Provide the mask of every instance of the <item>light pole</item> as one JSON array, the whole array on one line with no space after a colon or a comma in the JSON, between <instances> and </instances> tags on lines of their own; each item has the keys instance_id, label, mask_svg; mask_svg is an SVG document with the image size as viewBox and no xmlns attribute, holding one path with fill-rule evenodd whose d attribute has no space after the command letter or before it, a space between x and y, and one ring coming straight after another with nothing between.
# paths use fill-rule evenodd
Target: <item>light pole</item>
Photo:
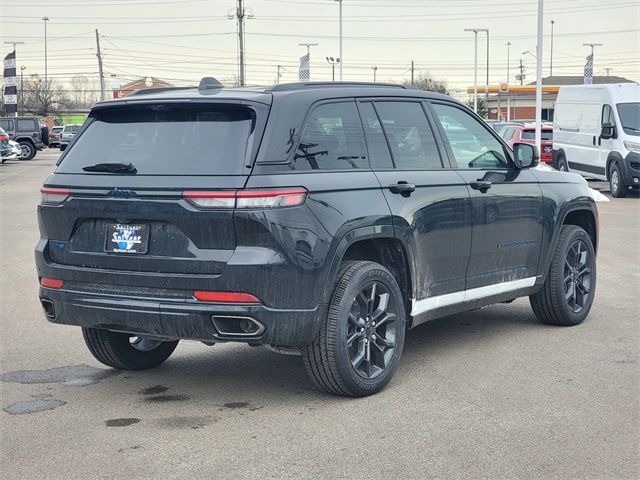
<instances>
[{"instance_id":1,"label":"light pole","mask_svg":"<svg viewBox=\"0 0 640 480\"><path fill-rule=\"evenodd\" d=\"M44 37L45 43L44 41L45 51L45 86L49 85L48 84L48 68L47 61L48 63L47 46L47 23L49 20L49 18L45 16L46 17L41 17L44 22Z\"/></svg>"},{"instance_id":2,"label":"light pole","mask_svg":"<svg viewBox=\"0 0 640 480\"><path fill-rule=\"evenodd\" d=\"M477 93L478 89L477 82L478 55L478 32L486 32L488 37L488 29L464 29L465 31L474 33L474 112L478 113L477 102ZM488 89L488 54L487 56L487 91ZM488 48L488 40L487 42L487 50Z\"/></svg>"},{"instance_id":3,"label":"light pole","mask_svg":"<svg viewBox=\"0 0 640 480\"><path fill-rule=\"evenodd\" d=\"M373 82L376 83L376 76L378 67L374 65L375 66L371 66L371 68L373 71Z\"/></svg>"},{"instance_id":4,"label":"light pole","mask_svg":"<svg viewBox=\"0 0 640 480\"><path fill-rule=\"evenodd\" d=\"M537 36L536 54L537 58L536 75L536 117L535 138L536 146L539 153L541 150L541 132L542 110L542 77L543 37L543 29L544 25L543 18L543 8L544 0L538 0Z\"/></svg>"},{"instance_id":5,"label":"light pole","mask_svg":"<svg viewBox=\"0 0 640 480\"><path fill-rule=\"evenodd\" d=\"M335 67L336 63L339 64L341 63L341 59L339 58L330 57L326 57L327 62L332 66L332 81L336 82L335 81Z\"/></svg>"},{"instance_id":6,"label":"light pole","mask_svg":"<svg viewBox=\"0 0 640 480\"><path fill-rule=\"evenodd\" d=\"M506 79L507 83L508 84L510 80L510 46L512 45L511 42L507 42L505 45L507 46L507 75Z\"/></svg>"},{"instance_id":7,"label":"light pole","mask_svg":"<svg viewBox=\"0 0 640 480\"><path fill-rule=\"evenodd\" d=\"M24 71L27 67L25 65L21 65L20 68L20 80L21 84L20 89L20 97L21 111L21 115L25 114L24 113L24 88L23 77Z\"/></svg>"},{"instance_id":8,"label":"light pole","mask_svg":"<svg viewBox=\"0 0 640 480\"><path fill-rule=\"evenodd\" d=\"M343 23L342 4L342 0L336 0L339 4L339 56L340 60L339 71L339 78L341 82L343 79L343 60L342 62L343 56Z\"/></svg>"},{"instance_id":9,"label":"light pole","mask_svg":"<svg viewBox=\"0 0 640 480\"><path fill-rule=\"evenodd\" d=\"M551 26L551 32L550 53L550 76L554 75L553 74L553 50L554 32L554 28L555 20L550 20Z\"/></svg>"}]
</instances>

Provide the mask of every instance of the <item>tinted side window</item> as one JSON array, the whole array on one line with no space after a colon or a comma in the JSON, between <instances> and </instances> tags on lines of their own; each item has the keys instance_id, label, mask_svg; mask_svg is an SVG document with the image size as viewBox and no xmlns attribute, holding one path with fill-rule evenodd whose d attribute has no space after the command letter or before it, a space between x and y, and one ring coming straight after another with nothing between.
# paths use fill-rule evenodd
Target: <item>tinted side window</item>
<instances>
[{"instance_id":1,"label":"tinted side window","mask_svg":"<svg viewBox=\"0 0 640 480\"><path fill-rule=\"evenodd\" d=\"M364 135L355 102L341 102L321 105L314 110L308 120L294 156L294 168L302 170L310 169L339 170L368 168L365 151Z\"/></svg>"},{"instance_id":2,"label":"tinted side window","mask_svg":"<svg viewBox=\"0 0 640 480\"><path fill-rule=\"evenodd\" d=\"M31 119L17 119L16 123L17 125L17 131L22 132L27 132L38 131L39 129L35 121Z\"/></svg>"},{"instance_id":3,"label":"tinted side window","mask_svg":"<svg viewBox=\"0 0 640 480\"><path fill-rule=\"evenodd\" d=\"M374 104L382 121L382 125L388 141L396 168L401 169L420 170L439 169L443 166L434 136L422 106L419 102L393 102L381 101Z\"/></svg>"},{"instance_id":4,"label":"tinted side window","mask_svg":"<svg viewBox=\"0 0 640 480\"><path fill-rule=\"evenodd\" d=\"M376 169L389 169L394 168L393 162L383 130L379 119L372 104L367 102L360 104L360 109L366 135L368 150L371 161L372 167Z\"/></svg>"},{"instance_id":5,"label":"tinted side window","mask_svg":"<svg viewBox=\"0 0 640 480\"><path fill-rule=\"evenodd\" d=\"M616 122L615 121L615 116L614 116L612 107L609 105L605 104L603 107L602 114L602 124L609 123L615 126Z\"/></svg>"},{"instance_id":6,"label":"tinted side window","mask_svg":"<svg viewBox=\"0 0 640 480\"><path fill-rule=\"evenodd\" d=\"M0 127L4 129L5 131L10 132L8 131L13 131L13 122L12 120L4 119L0 119Z\"/></svg>"},{"instance_id":7,"label":"tinted side window","mask_svg":"<svg viewBox=\"0 0 640 480\"><path fill-rule=\"evenodd\" d=\"M502 144L481 123L468 113L459 108L442 104L432 104L449 143L458 167L463 169L476 168L508 168L509 162Z\"/></svg>"}]
</instances>

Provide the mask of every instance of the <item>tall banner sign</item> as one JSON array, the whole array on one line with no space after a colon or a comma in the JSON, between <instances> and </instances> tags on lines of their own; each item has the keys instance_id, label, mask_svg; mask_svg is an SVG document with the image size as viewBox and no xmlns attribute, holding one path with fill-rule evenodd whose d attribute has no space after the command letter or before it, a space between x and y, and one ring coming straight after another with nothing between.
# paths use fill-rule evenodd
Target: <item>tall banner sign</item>
<instances>
[{"instance_id":1,"label":"tall banner sign","mask_svg":"<svg viewBox=\"0 0 640 480\"><path fill-rule=\"evenodd\" d=\"M15 50L8 54L4 59L4 69L3 73L4 81L4 85L3 98L7 113L17 113L18 109L17 83L16 80L16 55Z\"/></svg>"},{"instance_id":2,"label":"tall banner sign","mask_svg":"<svg viewBox=\"0 0 640 480\"><path fill-rule=\"evenodd\" d=\"M309 53L300 58L299 76L299 80L303 81L306 80L310 80L310 62Z\"/></svg>"},{"instance_id":3,"label":"tall banner sign","mask_svg":"<svg viewBox=\"0 0 640 480\"><path fill-rule=\"evenodd\" d=\"M585 85L589 85L593 84L593 54L591 54L585 59L587 60L584 69L584 83Z\"/></svg>"}]
</instances>

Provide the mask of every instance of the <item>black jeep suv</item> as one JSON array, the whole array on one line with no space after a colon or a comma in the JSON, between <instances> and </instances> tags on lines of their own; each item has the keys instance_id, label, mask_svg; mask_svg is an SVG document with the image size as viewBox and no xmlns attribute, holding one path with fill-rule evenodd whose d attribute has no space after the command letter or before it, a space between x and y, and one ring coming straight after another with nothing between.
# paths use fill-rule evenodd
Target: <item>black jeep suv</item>
<instances>
[{"instance_id":1,"label":"black jeep suv","mask_svg":"<svg viewBox=\"0 0 640 480\"><path fill-rule=\"evenodd\" d=\"M167 90L98 103L42 189L42 201L38 208L41 237L36 250L41 302L48 321L81 326L88 349L101 362L117 369L143 369L157 366L169 357L180 339L263 344L283 352L301 354L310 376L320 388L339 395L360 396L376 393L388 383L399 364L406 331L428 320L528 296L534 312L543 323L574 326L586 318L595 296L598 213L585 181L576 174L536 169L537 153L532 145L516 144L513 152L479 117L450 97L392 85L343 83L302 83L260 88L224 88L213 79L203 79L198 89Z\"/></svg>"}]
</instances>

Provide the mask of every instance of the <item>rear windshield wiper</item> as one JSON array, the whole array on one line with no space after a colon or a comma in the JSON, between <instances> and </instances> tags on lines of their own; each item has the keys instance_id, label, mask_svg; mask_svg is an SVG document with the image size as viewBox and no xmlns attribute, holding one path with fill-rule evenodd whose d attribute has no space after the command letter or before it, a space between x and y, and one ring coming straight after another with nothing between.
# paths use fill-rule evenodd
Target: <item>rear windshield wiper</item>
<instances>
[{"instance_id":1,"label":"rear windshield wiper","mask_svg":"<svg viewBox=\"0 0 640 480\"><path fill-rule=\"evenodd\" d=\"M94 165L83 167L83 170L89 172L95 172L118 173L126 173L133 174L137 173L137 169L130 163L100 163Z\"/></svg>"}]
</instances>

